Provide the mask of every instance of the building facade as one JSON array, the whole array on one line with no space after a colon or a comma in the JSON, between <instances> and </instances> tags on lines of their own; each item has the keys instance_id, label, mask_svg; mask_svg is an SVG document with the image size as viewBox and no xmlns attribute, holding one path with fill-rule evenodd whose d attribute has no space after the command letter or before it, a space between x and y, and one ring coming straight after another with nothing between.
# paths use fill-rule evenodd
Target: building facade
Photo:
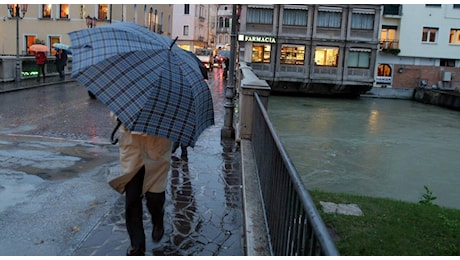
<instances>
[{"instance_id":1,"label":"building facade","mask_svg":"<svg viewBox=\"0 0 460 260\"><path fill-rule=\"evenodd\" d=\"M217 28L216 35L216 48L226 49L230 50L231 39L230 41L231 33L232 15L233 5L229 4L225 5L219 5L217 14L216 27Z\"/></svg>"},{"instance_id":2,"label":"building facade","mask_svg":"<svg viewBox=\"0 0 460 260\"><path fill-rule=\"evenodd\" d=\"M20 55L32 55L28 48L36 41L41 42L51 48L53 43L58 42L64 43L70 45L69 38L67 33L71 31L88 28L95 26L103 26L113 22L133 22L151 29L152 30L171 38L172 28L172 5L155 5L133 4L129 5L121 4L29 4L24 17L19 20L19 34L16 36L16 20L9 11L6 4L2 4L0 8L3 20L0 24L1 48L0 52L4 55L15 55L16 51L16 43L14 39L19 35L19 49Z\"/></svg>"},{"instance_id":3,"label":"building facade","mask_svg":"<svg viewBox=\"0 0 460 260\"><path fill-rule=\"evenodd\" d=\"M445 88L460 88L460 5L456 4L404 4L402 5L384 5L382 15L380 43L380 50L378 54L375 87L411 88L422 87Z\"/></svg>"},{"instance_id":4,"label":"building facade","mask_svg":"<svg viewBox=\"0 0 460 260\"><path fill-rule=\"evenodd\" d=\"M210 18L210 5L206 4L173 4L173 21L172 38L177 38L176 44L180 47L191 52L195 53L196 49L206 49L210 47L209 31L211 19Z\"/></svg>"},{"instance_id":5,"label":"building facade","mask_svg":"<svg viewBox=\"0 0 460 260\"><path fill-rule=\"evenodd\" d=\"M56 53L52 47L54 43L62 43L71 45L68 35L71 31L97 27L119 22L133 22L170 38L172 34L172 5L120 4L34 4L22 5L19 11L21 18L16 20L16 3L11 12L5 3L0 8L0 13L3 19L0 23L0 50L2 62L0 64L0 81L15 80L17 72L13 68L16 61L16 54L19 54L21 78L32 77L36 75L36 69L33 52L28 48L35 43L41 43L51 48L47 56L52 56ZM50 73L54 72L53 66L47 66Z\"/></svg>"},{"instance_id":6,"label":"building facade","mask_svg":"<svg viewBox=\"0 0 460 260\"><path fill-rule=\"evenodd\" d=\"M313 94L335 94L356 96L369 90L373 87L374 81L376 58L379 51L379 38L381 11L384 5L278 5L241 5L239 12L240 27L238 35L239 51L239 60L249 63L259 78L266 80L270 85L273 92L287 92Z\"/></svg>"}]
</instances>

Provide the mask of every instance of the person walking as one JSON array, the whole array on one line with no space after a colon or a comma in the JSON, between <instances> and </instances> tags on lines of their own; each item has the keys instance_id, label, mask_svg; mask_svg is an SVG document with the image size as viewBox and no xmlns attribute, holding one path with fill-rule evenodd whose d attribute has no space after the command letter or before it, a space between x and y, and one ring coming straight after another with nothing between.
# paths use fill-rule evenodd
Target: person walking
<instances>
[{"instance_id":1,"label":"person walking","mask_svg":"<svg viewBox=\"0 0 460 260\"><path fill-rule=\"evenodd\" d=\"M225 57L223 63L223 78L226 79L227 79L228 75L229 67L229 58L227 57Z\"/></svg>"},{"instance_id":2,"label":"person walking","mask_svg":"<svg viewBox=\"0 0 460 260\"><path fill-rule=\"evenodd\" d=\"M131 256L145 256L146 240L143 224L143 199L145 196L147 208L150 214L153 226L151 237L154 242L159 242L163 236L164 232L164 208L166 188L169 173L172 143L170 139L158 136L128 131L117 119L120 129L119 146L120 154L121 176L114 179L109 182L110 186L121 194L125 193L125 221L130 240L130 246L127 251L126 255ZM115 115L111 112L111 117L116 119Z\"/></svg>"},{"instance_id":3,"label":"person walking","mask_svg":"<svg viewBox=\"0 0 460 260\"><path fill-rule=\"evenodd\" d=\"M65 67L67 64L67 53L61 49L57 49L56 56L55 54L56 59L55 61L56 69L59 74L59 77L60 81L64 80L65 78Z\"/></svg>"},{"instance_id":4,"label":"person walking","mask_svg":"<svg viewBox=\"0 0 460 260\"><path fill-rule=\"evenodd\" d=\"M40 82L40 76L44 77L43 78L43 82L45 82L45 76L46 78L45 69L45 65L47 58L46 53L44 52L36 52L35 56L37 67L38 65L38 71L37 82Z\"/></svg>"}]
</instances>

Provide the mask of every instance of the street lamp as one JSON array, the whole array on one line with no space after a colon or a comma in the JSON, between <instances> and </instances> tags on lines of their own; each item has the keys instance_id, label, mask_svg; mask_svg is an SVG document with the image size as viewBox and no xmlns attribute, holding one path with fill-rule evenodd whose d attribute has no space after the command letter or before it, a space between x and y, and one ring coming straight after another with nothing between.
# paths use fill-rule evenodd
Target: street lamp
<instances>
[{"instance_id":1,"label":"street lamp","mask_svg":"<svg viewBox=\"0 0 460 260\"><path fill-rule=\"evenodd\" d=\"M20 82L21 78L21 70L19 54L19 19L22 19L25 15L27 11L28 5L29 4L7 4L7 7L9 11L10 15L16 19L16 79L15 77L16 82ZM22 17L21 15L22 12Z\"/></svg>"}]
</instances>

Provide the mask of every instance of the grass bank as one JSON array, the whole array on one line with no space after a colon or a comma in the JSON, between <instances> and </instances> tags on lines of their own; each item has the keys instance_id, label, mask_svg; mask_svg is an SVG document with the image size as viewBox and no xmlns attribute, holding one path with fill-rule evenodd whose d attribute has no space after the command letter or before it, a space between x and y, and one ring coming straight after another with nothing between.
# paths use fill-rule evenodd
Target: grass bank
<instances>
[{"instance_id":1,"label":"grass bank","mask_svg":"<svg viewBox=\"0 0 460 260\"><path fill-rule=\"evenodd\" d=\"M330 193L313 190L310 193L325 223L332 233L339 253L344 256L460 256L460 210L440 207L430 202L424 204L420 203L411 203L389 199L375 198L346 194ZM349 204L357 204L363 212L363 216L353 216L337 214L325 214L319 201Z\"/></svg>"}]
</instances>

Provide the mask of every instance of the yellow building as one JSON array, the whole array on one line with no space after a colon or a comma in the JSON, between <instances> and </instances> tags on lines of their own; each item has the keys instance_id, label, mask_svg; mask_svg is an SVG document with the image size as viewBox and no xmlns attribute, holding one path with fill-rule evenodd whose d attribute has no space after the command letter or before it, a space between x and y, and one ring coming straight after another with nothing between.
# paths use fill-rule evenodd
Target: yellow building
<instances>
[{"instance_id":1,"label":"yellow building","mask_svg":"<svg viewBox=\"0 0 460 260\"><path fill-rule=\"evenodd\" d=\"M21 7L19 12L21 17L18 22L14 16L16 3L13 6L13 13L9 12L7 4L2 4L0 8L3 20L0 24L0 53L4 55L16 55L16 38L19 38L19 52L21 56L31 54L28 48L37 40L51 48L53 43L58 42L70 45L69 38L67 33L71 31L88 28L95 26L103 26L115 22L133 22L146 27L153 31L161 33L166 36L171 37L172 5L157 5L135 4L126 5L122 4L28 4L27 9L23 14Z\"/></svg>"},{"instance_id":2,"label":"yellow building","mask_svg":"<svg viewBox=\"0 0 460 260\"><path fill-rule=\"evenodd\" d=\"M1 4L0 11L2 21L0 21L0 81L9 81L16 78L16 74L20 73L22 78L30 77L29 72L33 60L34 52L30 51L30 46L37 42L49 46L48 56L52 56L56 53L52 47L54 43L60 43L71 45L68 35L71 31L102 26L118 22L133 22L165 36L171 38L173 5L167 4L152 5L148 4L18 4ZM19 65L14 65L19 59Z\"/></svg>"}]
</instances>

